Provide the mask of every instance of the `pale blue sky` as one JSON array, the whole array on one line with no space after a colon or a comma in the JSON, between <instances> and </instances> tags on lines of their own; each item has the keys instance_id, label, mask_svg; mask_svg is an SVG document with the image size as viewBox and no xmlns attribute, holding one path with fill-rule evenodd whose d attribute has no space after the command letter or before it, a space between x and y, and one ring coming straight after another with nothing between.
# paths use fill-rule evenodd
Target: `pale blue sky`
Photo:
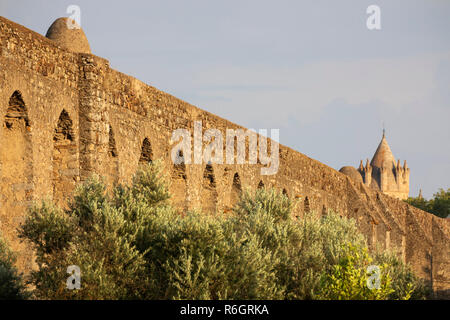
<instances>
[{"instance_id":1,"label":"pale blue sky","mask_svg":"<svg viewBox=\"0 0 450 320\"><path fill-rule=\"evenodd\" d=\"M380 140L383 120L386 127L388 141L396 158L406 159L411 169L410 195L416 196L420 187L428 198L440 187L448 188L450 179L450 1L441 0L403 1L348 0L274 1L212 1L182 0L176 1L36 1L0 0L0 15L43 34L56 18L66 15L67 5L75 4L81 7L81 24L89 40L93 54L108 58L112 67L200 107L244 126L255 128L280 128L280 142L337 169L345 165L357 166L360 159L371 158ZM376 3L381 9L381 31L369 31L366 27L366 7Z\"/></svg>"}]
</instances>

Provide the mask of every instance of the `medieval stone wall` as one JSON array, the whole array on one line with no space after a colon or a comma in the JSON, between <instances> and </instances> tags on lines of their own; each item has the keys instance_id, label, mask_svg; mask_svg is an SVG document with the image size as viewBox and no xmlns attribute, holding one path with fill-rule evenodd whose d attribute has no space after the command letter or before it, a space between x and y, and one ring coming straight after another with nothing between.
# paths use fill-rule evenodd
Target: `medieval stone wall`
<instances>
[{"instance_id":1,"label":"medieval stone wall","mask_svg":"<svg viewBox=\"0 0 450 320\"><path fill-rule=\"evenodd\" d=\"M13 242L15 250L20 251L18 262L22 270L28 270L32 264L31 254L27 244L18 242L16 235L16 227L23 221L25 208L34 200L41 199L66 182L70 168L76 181L79 169L78 156L78 148L79 124L78 120L79 90L78 92L79 57L71 53L63 51L52 45L51 41L12 22L0 19L0 116L1 120L0 133L0 216L1 230L7 239ZM70 116L72 143L76 146L68 149L61 144L55 148L54 137L59 118L64 110ZM8 126L8 114L19 113L23 115L15 118L12 125ZM53 171L58 164L62 165L56 175ZM61 151L65 155L56 155Z\"/></svg>"},{"instance_id":2,"label":"medieval stone wall","mask_svg":"<svg viewBox=\"0 0 450 320\"><path fill-rule=\"evenodd\" d=\"M264 176L259 173L262 165L196 164L174 165L171 160L171 149L177 141L170 141L174 129L185 128L194 133L194 121L202 121L203 129L213 128L221 130L225 138L225 129L246 129L200 109L131 77L110 68L109 61L91 54L70 52L59 47L50 40L0 16L0 115L2 123L0 129L0 230L19 254L19 266L24 272L32 269L32 253L28 244L18 241L15 229L24 219L25 209L32 201L50 197L63 203L77 183L96 173L104 176L109 184L129 182L140 162L163 158L168 173L172 178L173 201L181 209L200 208L228 212L244 188L277 187L299 203L294 214L300 216L310 210L322 215L333 209L343 216L355 218L372 248L376 245L386 248L397 248L405 261L411 263L419 275L428 280L440 294L448 294L450 286L450 233L448 220L438 218L372 189L321 163L287 147L280 146L280 165L277 174Z\"/></svg>"}]
</instances>

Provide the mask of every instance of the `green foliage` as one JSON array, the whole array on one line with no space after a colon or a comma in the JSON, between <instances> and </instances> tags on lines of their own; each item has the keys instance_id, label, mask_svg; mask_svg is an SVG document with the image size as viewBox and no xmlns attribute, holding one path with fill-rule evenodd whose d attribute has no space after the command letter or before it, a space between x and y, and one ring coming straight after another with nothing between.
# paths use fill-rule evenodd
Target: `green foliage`
<instances>
[{"instance_id":1,"label":"green foliage","mask_svg":"<svg viewBox=\"0 0 450 320\"><path fill-rule=\"evenodd\" d=\"M100 179L93 177L77 188L68 209L64 211L47 202L32 208L21 230L21 236L30 240L36 247L38 270L32 272L30 281L35 287L34 293L36 298L53 299L131 299L146 298L148 275L144 257L145 251L140 251L139 246L144 228L139 224L146 221L146 217L154 213L156 204L167 200L168 196L162 179L159 185L155 185L155 180L161 173L161 167L158 163L147 168L141 168L137 173L131 186L118 186L111 198L107 195L105 185ZM80 290L70 290L66 289L67 267L73 265L80 266L82 286ZM142 194L136 191L143 189Z\"/></svg>"},{"instance_id":2,"label":"green foliage","mask_svg":"<svg viewBox=\"0 0 450 320\"><path fill-rule=\"evenodd\" d=\"M22 231L32 243L36 245L38 252L42 252L44 254L50 254L56 251L62 250L66 247L73 236L72 230L73 228L73 222L71 218L63 213L61 210L48 201L43 201L41 206L34 206L30 209L30 213L27 218L27 222L22 226Z\"/></svg>"},{"instance_id":3,"label":"green foliage","mask_svg":"<svg viewBox=\"0 0 450 320\"><path fill-rule=\"evenodd\" d=\"M14 266L15 261L15 257L5 241L0 237L0 300L16 300L25 299L29 296L24 284L22 280L22 276L18 273L16 268Z\"/></svg>"},{"instance_id":4,"label":"green foliage","mask_svg":"<svg viewBox=\"0 0 450 320\"><path fill-rule=\"evenodd\" d=\"M367 248L363 248L351 245L344 249L346 254L340 259L338 264L332 266L331 271L323 276L322 297L326 299L339 300L383 300L388 299L393 292L391 278L385 264L375 266L380 269L378 288L376 283L372 282L373 287L371 289L368 285L372 276L376 276L373 272L369 274L367 268L372 264L372 260L368 254Z\"/></svg>"},{"instance_id":5,"label":"green foliage","mask_svg":"<svg viewBox=\"0 0 450 320\"><path fill-rule=\"evenodd\" d=\"M283 194L273 190L258 189L253 193L245 192L234 210L237 214L236 229L238 234L245 233L257 236L263 248L271 251L276 259L276 263L273 265L276 272L278 285L283 289L283 299L320 299L321 275L329 270L331 266L338 262L342 254L342 247L348 243L359 245L364 244L364 238L359 232L353 220L343 219L333 212L319 220L313 213L306 214L303 220L294 220L291 216L291 210L295 205Z\"/></svg>"},{"instance_id":6,"label":"green foliage","mask_svg":"<svg viewBox=\"0 0 450 320\"><path fill-rule=\"evenodd\" d=\"M300 227L299 232L302 237L297 250L294 244L293 256L289 257L296 281L286 279L287 285L291 287L289 294L291 298L300 299L316 299L320 298L320 290L321 284L320 280L323 274L330 272L332 266L336 265L345 254L345 248L349 243L358 246L365 246L365 240L358 230L355 221L350 219L344 219L331 211L329 214L321 219L316 218L313 213L308 214L299 222Z\"/></svg>"},{"instance_id":7,"label":"green foliage","mask_svg":"<svg viewBox=\"0 0 450 320\"><path fill-rule=\"evenodd\" d=\"M234 208L234 212L243 217L250 216L258 216L262 214L272 217L275 222L288 220L290 216L291 212L295 205L287 196L272 189L268 190L264 188L260 188L252 192L250 190L246 190L241 197L238 203Z\"/></svg>"},{"instance_id":8,"label":"green foliage","mask_svg":"<svg viewBox=\"0 0 450 320\"><path fill-rule=\"evenodd\" d=\"M434 198L427 200L421 197L410 197L405 201L410 204L422 210L426 211L435 215L442 218L446 218L450 216L450 188L446 191L441 188L434 195L433 194Z\"/></svg>"},{"instance_id":9,"label":"green foliage","mask_svg":"<svg viewBox=\"0 0 450 320\"><path fill-rule=\"evenodd\" d=\"M209 216L194 212L189 212L183 217L170 210L161 211L150 217L143 238L144 248L150 248L146 255L146 259L151 277L151 285L149 292L151 298L162 299L268 299L277 296L277 287L275 283L275 275L271 264L272 258L270 252L261 248L255 237L243 236L235 236L235 226L222 216Z\"/></svg>"},{"instance_id":10,"label":"green foliage","mask_svg":"<svg viewBox=\"0 0 450 320\"><path fill-rule=\"evenodd\" d=\"M430 200L432 202L431 207L431 212L436 215L443 218L450 217L450 189L449 187L446 191L440 188L438 192L434 194L434 199Z\"/></svg>"},{"instance_id":11,"label":"green foliage","mask_svg":"<svg viewBox=\"0 0 450 320\"><path fill-rule=\"evenodd\" d=\"M413 272L410 266L403 263L395 252L384 251L376 252L375 251L373 259L376 265L386 265L386 272L388 272L392 281L392 287L393 291L388 298L392 300L407 300L411 299L416 300L422 300L427 298L430 293L429 289L425 284L423 280L418 278Z\"/></svg>"},{"instance_id":12,"label":"green foliage","mask_svg":"<svg viewBox=\"0 0 450 320\"><path fill-rule=\"evenodd\" d=\"M410 197L404 201L411 205L424 211L430 212L431 209L430 202L422 197Z\"/></svg>"},{"instance_id":13,"label":"green foliage","mask_svg":"<svg viewBox=\"0 0 450 320\"><path fill-rule=\"evenodd\" d=\"M408 298L414 290L414 278L398 261L381 259L380 265L393 277L384 276L384 290L373 292L363 286L366 276L364 268L369 260L364 238L357 229L356 222L331 212L326 216L318 219L312 212L300 220L293 219L291 213L296 204L279 191L262 189L244 192L231 216L219 214L208 215L197 212L177 213L170 204L168 182L162 173L161 163L155 162L139 169L130 186L118 185L108 195L103 181L94 177L78 187L67 210L62 210L47 202L32 208L21 230L21 236L30 240L36 246L38 269L30 275L35 297L49 299L310 299L355 298L367 299ZM66 289L67 269L72 264L81 268L81 290ZM357 287L352 291L355 282Z\"/></svg>"}]
</instances>

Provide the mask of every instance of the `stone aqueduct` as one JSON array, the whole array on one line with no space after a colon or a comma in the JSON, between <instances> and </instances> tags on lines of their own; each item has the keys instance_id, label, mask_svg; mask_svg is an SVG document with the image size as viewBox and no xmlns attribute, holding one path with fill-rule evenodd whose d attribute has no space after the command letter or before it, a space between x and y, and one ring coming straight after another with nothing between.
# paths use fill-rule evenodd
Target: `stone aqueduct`
<instances>
[{"instance_id":1,"label":"stone aqueduct","mask_svg":"<svg viewBox=\"0 0 450 320\"><path fill-rule=\"evenodd\" d=\"M335 170L290 148L280 145L280 165L277 175L260 176L260 165L196 165L174 166L169 158L173 143L170 138L173 130L183 127L193 132L193 122L201 120L204 128L216 128L222 130L244 128L200 109L129 76L112 69L108 61L92 54L76 52L64 48L53 41L0 16L0 115L2 122L0 129L0 230L19 254L18 264L21 270L28 271L32 268L32 250L17 238L16 228L24 220L24 208L33 201L50 197L61 202L77 184L95 173L104 176L109 183L128 182L140 162L162 158L172 179L172 190L177 207L188 209L195 208L229 210L243 188L275 187L301 202L294 214L302 216L305 211L313 210L318 214L325 214L329 208L345 216L355 218L361 230L367 236L370 247L377 244L385 248L397 248L403 259L411 264L419 275L431 283L437 294L448 295L450 286L450 242L449 221L424 212L354 181Z\"/></svg>"}]
</instances>

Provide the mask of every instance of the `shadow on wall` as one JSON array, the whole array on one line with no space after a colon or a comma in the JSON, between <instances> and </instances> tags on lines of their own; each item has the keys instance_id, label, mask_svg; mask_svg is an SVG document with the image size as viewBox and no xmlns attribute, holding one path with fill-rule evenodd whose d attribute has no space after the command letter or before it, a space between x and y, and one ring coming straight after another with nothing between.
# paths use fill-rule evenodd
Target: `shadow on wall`
<instances>
[{"instance_id":1,"label":"shadow on wall","mask_svg":"<svg viewBox=\"0 0 450 320\"><path fill-rule=\"evenodd\" d=\"M62 110L55 129L53 137L53 153L52 157L53 173L53 197L56 203L63 206L69 196L74 189L76 184L79 180L78 169L78 151L74 133L72 120L66 110Z\"/></svg>"},{"instance_id":2,"label":"shadow on wall","mask_svg":"<svg viewBox=\"0 0 450 320\"><path fill-rule=\"evenodd\" d=\"M146 164L152 162L153 156L152 148L150 142L148 138L145 138L143 141L141 149L141 153L139 161L140 164Z\"/></svg>"},{"instance_id":3,"label":"shadow on wall","mask_svg":"<svg viewBox=\"0 0 450 320\"><path fill-rule=\"evenodd\" d=\"M233 180L230 195L230 199L229 206L232 207L238 202L242 193L242 190L241 181L238 173L236 172L233 177Z\"/></svg>"},{"instance_id":4,"label":"shadow on wall","mask_svg":"<svg viewBox=\"0 0 450 320\"><path fill-rule=\"evenodd\" d=\"M184 161L184 155L181 149L178 152L178 157L182 159L181 163L172 165L171 176L172 180L170 189L172 196L172 200L175 206L179 208L183 211L185 211L188 209L187 198L187 182L186 167Z\"/></svg>"},{"instance_id":5,"label":"shadow on wall","mask_svg":"<svg viewBox=\"0 0 450 320\"><path fill-rule=\"evenodd\" d=\"M32 158L31 126L24 101L20 92L16 90L9 99L8 107L6 111L2 133L2 139L0 155L0 166L2 182L0 187L1 189L1 198L5 212L9 212L9 217L16 216L12 212L19 214L25 207L28 201L32 200L33 188L32 182L33 182Z\"/></svg>"},{"instance_id":6,"label":"shadow on wall","mask_svg":"<svg viewBox=\"0 0 450 320\"><path fill-rule=\"evenodd\" d=\"M108 146L108 160L106 173L107 177L107 182L108 186L112 186L118 183L119 179L119 159L116 144L114 132L110 124L108 126L109 130Z\"/></svg>"},{"instance_id":7,"label":"shadow on wall","mask_svg":"<svg viewBox=\"0 0 450 320\"><path fill-rule=\"evenodd\" d=\"M211 164L206 164L203 174L203 178L201 196L202 209L206 212L216 212L217 195L218 196L216 188L216 181L213 168Z\"/></svg>"}]
</instances>

